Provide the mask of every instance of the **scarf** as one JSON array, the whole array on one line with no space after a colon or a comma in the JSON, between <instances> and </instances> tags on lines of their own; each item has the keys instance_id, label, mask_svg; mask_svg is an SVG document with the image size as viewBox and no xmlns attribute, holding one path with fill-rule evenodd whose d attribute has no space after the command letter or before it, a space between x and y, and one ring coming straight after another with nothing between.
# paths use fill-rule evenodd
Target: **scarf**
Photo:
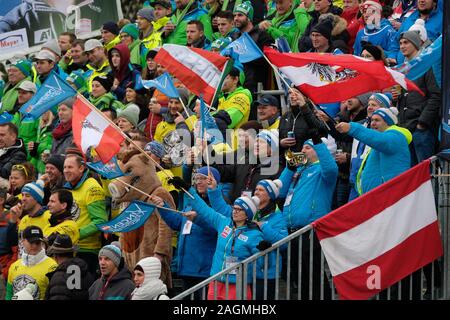
<instances>
[{"instance_id":1,"label":"scarf","mask_svg":"<svg viewBox=\"0 0 450 320\"><path fill-rule=\"evenodd\" d=\"M135 289L132 293L132 299L130 300L153 300L162 294L167 294L167 288L165 284L159 279L152 279L147 282L144 279L144 283L139 287Z\"/></svg>"},{"instance_id":2,"label":"scarf","mask_svg":"<svg viewBox=\"0 0 450 320\"><path fill-rule=\"evenodd\" d=\"M52 133L52 135L55 140L59 140L61 139L68 133L72 130L72 121L68 121L67 123L60 122L54 129Z\"/></svg>"},{"instance_id":3,"label":"scarf","mask_svg":"<svg viewBox=\"0 0 450 320\"><path fill-rule=\"evenodd\" d=\"M53 227L57 225L66 220L68 220L71 218L72 214L70 211L65 210L57 214L52 214L49 220L50 226Z\"/></svg>"},{"instance_id":4,"label":"scarf","mask_svg":"<svg viewBox=\"0 0 450 320\"><path fill-rule=\"evenodd\" d=\"M175 19L174 24L177 25L183 20L186 14L191 7L195 0L190 0L190 1L184 9L180 12L180 10L177 10L173 16Z\"/></svg>"},{"instance_id":5,"label":"scarf","mask_svg":"<svg viewBox=\"0 0 450 320\"><path fill-rule=\"evenodd\" d=\"M22 263L26 266L30 267L36 265L40 263L47 258L44 247L42 248L40 252L38 254L34 255L29 254L24 251L21 256L22 260Z\"/></svg>"},{"instance_id":6,"label":"scarf","mask_svg":"<svg viewBox=\"0 0 450 320\"><path fill-rule=\"evenodd\" d=\"M207 3L204 8L208 10L208 16L211 17L215 14L219 6L219 3L217 2L215 3L211 6L210 7Z\"/></svg>"},{"instance_id":7,"label":"scarf","mask_svg":"<svg viewBox=\"0 0 450 320\"><path fill-rule=\"evenodd\" d=\"M289 11L283 15L279 15L278 12L277 12L275 16L272 20L272 26L276 27L280 27L278 26L291 15L294 9L294 5L292 5Z\"/></svg>"}]
</instances>

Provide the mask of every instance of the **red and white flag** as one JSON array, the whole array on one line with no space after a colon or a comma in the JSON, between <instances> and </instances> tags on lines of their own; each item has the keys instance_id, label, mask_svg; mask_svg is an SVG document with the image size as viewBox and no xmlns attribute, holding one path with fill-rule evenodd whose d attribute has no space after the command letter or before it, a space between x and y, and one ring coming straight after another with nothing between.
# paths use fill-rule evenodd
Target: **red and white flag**
<instances>
[{"instance_id":1,"label":"red and white flag","mask_svg":"<svg viewBox=\"0 0 450 320\"><path fill-rule=\"evenodd\" d=\"M331 272L336 289L341 299L367 299L394 284L410 274L443 255L443 248L440 235L430 174L430 160L421 163L408 171L316 221L313 224Z\"/></svg>"},{"instance_id":2,"label":"red and white flag","mask_svg":"<svg viewBox=\"0 0 450 320\"><path fill-rule=\"evenodd\" d=\"M371 61L355 56L347 54L337 55L326 53L281 53L271 48L265 48L264 52L273 65L277 67L303 93L307 96L315 103L330 103L343 101L361 94L373 91L381 91L395 85L401 85L405 90L416 91L423 94L421 90L411 81L406 78L404 74L386 67L381 61Z\"/></svg>"},{"instance_id":3,"label":"red and white flag","mask_svg":"<svg viewBox=\"0 0 450 320\"><path fill-rule=\"evenodd\" d=\"M206 103L211 104L213 98L216 90L221 90L221 86L225 70L226 71L229 59L218 54L201 49L172 44L165 44L159 51L154 61L162 65L173 75L178 79L192 92L198 96L202 95Z\"/></svg>"},{"instance_id":4,"label":"red and white flag","mask_svg":"<svg viewBox=\"0 0 450 320\"><path fill-rule=\"evenodd\" d=\"M118 153L120 149L120 145L124 140L122 134L107 121L94 106L84 99L77 97L73 107L72 127L75 144L86 154L90 146L93 147L103 163L107 163L114 155Z\"/></svg>"}]
</instances>

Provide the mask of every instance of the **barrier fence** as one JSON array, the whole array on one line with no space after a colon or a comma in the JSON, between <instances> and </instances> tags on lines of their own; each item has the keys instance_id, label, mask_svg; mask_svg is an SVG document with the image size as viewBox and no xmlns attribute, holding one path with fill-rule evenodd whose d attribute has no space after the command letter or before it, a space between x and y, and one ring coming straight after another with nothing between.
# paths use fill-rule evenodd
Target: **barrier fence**
<instances>
[{"instance_id":1,"label":"barrier fence","mask_svg":"<svg viewBox=\"0 0 450 320\"><path fill-rule=\"evenodd\" d=\"M333 285L332 277L321 249L312 227L308 225L301 229L294 231L287 237L274 244L268 249L252 256L241 262L224 270L176 296L171 300L206 300L210 289L210 299L215 300L223 293L225 300L337 300L339 297ZM448 247L450 236L448 219L450 206L450 163L433 156L431 164L432 183L436 201L439 223L444 249L444 255L439 259L417 271L372 298L376 300L432 300L449 299L450 295L449 252ZM269 266L275 260L275 276L270 276L268 272ZM218 289L218 282L224 284L225 292L220 293ZM263 274L263 279L257 279L257 269ZM230 281L231 275L235 276L235 284Z\"/></svg>"}]
</instances>

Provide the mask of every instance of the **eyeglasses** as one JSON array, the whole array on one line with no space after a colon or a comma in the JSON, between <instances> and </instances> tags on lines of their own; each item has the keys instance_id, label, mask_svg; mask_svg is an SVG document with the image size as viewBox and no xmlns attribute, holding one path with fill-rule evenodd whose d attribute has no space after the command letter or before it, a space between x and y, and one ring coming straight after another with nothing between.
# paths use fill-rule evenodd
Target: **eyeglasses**
<instances>
[{"instance_id":1,"label":"eyeglasses","mask_svg":"<svg viewBox=\"0 0 450 320\"><path fill-rule=\"evenodd\" d=\"M26 177L27 179L29 174L25 166L20 164L17 164L12 166L12 170L23 171Z\"/></svg>"},{"instance_id":2,"label":"eyeglasses","mask_svg":"<svg viewBox=\"0 0 450 320\"><path fill-rule=\"evenodd\" d=\"M240 207L233 207L233 211L236 211L240 212L244 211L244 209Z\"/></svg>"}]
</instances>

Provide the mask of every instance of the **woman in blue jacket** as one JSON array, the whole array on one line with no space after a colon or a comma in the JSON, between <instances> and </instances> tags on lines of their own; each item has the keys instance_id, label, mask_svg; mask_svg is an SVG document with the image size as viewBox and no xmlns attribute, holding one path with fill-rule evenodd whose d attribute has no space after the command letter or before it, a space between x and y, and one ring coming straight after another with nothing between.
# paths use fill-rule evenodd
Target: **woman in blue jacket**
<instances>
[{"instance_id":1,"label":"woman in blue jacket","mask_svg":"<svg viewBox=\"0 0 450 320\"><path fill-rule=\"evenodd\" d=\"M195 212L187 213L186 215L196 214L195 223L200 224L206 223L212 227L218 232L216 249L211 270L211 276L219 272L235 265L258 252L258 247L263 240L263 235L256 224L250 223L257 209L259 202L257 198L239 197L234 203L232 211L232 217L227 217L217 212L206 204L193 188L188 191L193 195L195 199L189 199L190 204ZM226 294L226 276L221 277L216 284L217 292L216 299L221 300L231 300L236 299L236 276L232 271L228 277L228 297ZM252 283L253 275L249 267L247 282L247 298L249 301L252 297L250 284ZM211 284L208 291L208 300L214 300L214 291L215 285Z\"/></svg>"},{"instance_id":2,"label":"woman in blue jacket","mask_svg":"<svg viewBox=\"0 0 450 320\"><path fill-rule=\"evenodd\" d=\"M259 199L259 203L256 214L254 215L253 220L259 227L263 235L264 240L271 244L283 239L288 235L286 221L281 212L277 207L275 202L279 194L282 184L281 180L270 180L266 179L260 181L255 188L254 195ZM275 299L275 280L280 274L282 265L281 254L279 257L279 264L278 275L276 272L276 251L272 251L269 255L267 266L265 267L264 258L257 259L256 290L256 300L264 300L264 276L266 273L267 283L267 294L266 299L272 300ZM221 193L220 188L216 188L216 181L209 183L208 194L212 208L218 212L226 216L231 216L232 207L226 203Z\"/></svg>"},{"instance_id":3,"label":"woman in blue jacket","mask_svg":"<svg viewBox=\"0 0 450 320\"><path fill-rule=\"evenodd\" d=\"M172 211L159 209L160 215L171 229L178 232L177 253L176 263L177 267L176 271L178 276L183 280L183 291L184 291L208 278L210 274L212 262L216 245L217 234L216 230L206 224L201 226L193 223L185 217ZM207 191L207 167L203 167L197 170L194 180L196 193L207 203L209 203ZM186 194L184 196L184 205L182 212L187 212L193 209L188 203ZM220 181L220 173L214 168L209 168L216 180ZM161 206L164 205L163 200L157 197L153 197L152 201ZM200 293L195 299L200 299Z\"/></svg>"}]
</instances>

